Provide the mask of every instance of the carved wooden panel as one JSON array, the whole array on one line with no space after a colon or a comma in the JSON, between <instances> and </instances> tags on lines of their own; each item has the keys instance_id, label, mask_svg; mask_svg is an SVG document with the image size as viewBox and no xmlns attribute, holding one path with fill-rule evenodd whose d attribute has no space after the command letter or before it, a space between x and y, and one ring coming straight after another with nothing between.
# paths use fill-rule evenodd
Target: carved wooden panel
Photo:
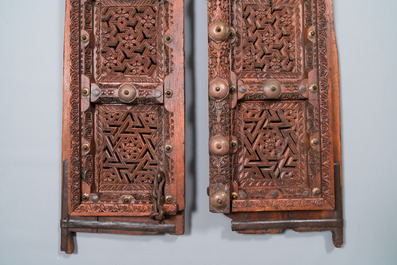
<instances>
[{"instance_id":1,"label":"carved wooden panel","mask_svg":"<svg viewBox=\"0 0 397 265\"><path fill-rule=\"evenodd\" d=\"M130 191L134 193L134 198L138 201L146 201L150 198L149 194L153 187L153 182L157 170L164 162L164 153L161 151L164 147L163 132L163 111L162 107L154 105L142 106L117 106L103 105L98 108L96 132L97 136L97 151L96 162L98 165L97 170L99 192L105 192ZM145 191L145 195L140 192Z\"/></svg>"},{"instance_id":2,"label":"carved wooden panel","mask_svg":"<svg viewBox=\"0 0 397 265\"><path fill-rule=\"evenodd\" d=\"M69 253L73 252L73 232L97 232L131 234L150 234L161 233L182 234L184 229L184 111L183 0L67 0L66 9L63 144L63 169L62 228L61 249Z\"/></svg>"},{"instance_id":3,"label":"carved wooden panel","mask_svg":"<svg viewBox=\"0 0 397 265\"><path fill-rule=\"evenodd\" d=\"M306 182L307 168L306 167L305 144L304 102L290 102L269 102L268 104L261 102L245 102L238 106L241 108L237 112L236 134L238 139L241 139L241 144L236 157L241 160L237 162L239 167L236 173L236 179L239 185L243 189L247 189L246 196L259 198L266 196L257 191L257 187L272 187L275 189L283 189L282 195L288 197L300 197L303 187L298 190L290 188L297 186L306 186ZM281 194L277 194L277 198Z\"/></svg>"},{"instance_id":4,"label":"carved wooden panel","mask_svg":"<svg viewBox=\"0 0 397 265\"><path fill-rule=\"evenodd\" d=\"M158 34L156 26L158 19L157 13L158 7L154 1L151 5L137 6L105 6L102 4L98 11L97 17L100 30L98 41L99 46L97 53L100 61L97 65L97 72L99 79L111 81L113 79L125 80L129 78L140 77L140 76L153 77L157 76L157 52L159 48L157 44L157 36Z\"/></svg>"},{"instance_id":5,"label":"carved wooden panel","mask_svg":"<svg viewBox=\"0 0 397 265\"><path fill-rule=\"evenodd\" d=\"M241 34L242 38L240 46L241 51L237 54L235 59L241 61L242 65L241 71L239 76L248 78L251 77L264 77L270 73L275 76L295 78L303 74L302 50L301 39L303 31L302 24L302 11L300 1L237 1L236 6L236 18L235 23L240 26Z\"/></svg>"},{"instance_id":6,"label":"carved wooden panel","mask_svg":"<svg viewBox=\"0 0 397 265\"><path fill-rule=\"evenodd\" d=\"M210 160L210 182L209 191L211 211L225 213L233 219L233 230L244 233L279 232L287 227L297 230L331 230L336 233L335 245L340 247L342 240L342 227L340 184L339 176L341 159L340 150L339 84L337 55L333 27L332 0L248 0L222 1L208 0L209 64ZM322 226L317 225L328 218L333 221ZM296 218L301 223L296 227ZM273 221L283 221L276 225Z\"/></svg>"}]
</instances>

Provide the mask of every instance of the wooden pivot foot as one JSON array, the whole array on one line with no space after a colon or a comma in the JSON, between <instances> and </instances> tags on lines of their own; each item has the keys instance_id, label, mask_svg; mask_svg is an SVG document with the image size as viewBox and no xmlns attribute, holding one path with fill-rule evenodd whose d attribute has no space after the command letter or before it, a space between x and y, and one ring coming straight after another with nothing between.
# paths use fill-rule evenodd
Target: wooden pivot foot
<instances>
[{"instance_id":1,"label":"wooden pivot foot","mask_svg":"<svg viewBox=\"0 0 397 265\"><path fill-rule=\"evenodd\" d=\"M61 231L61 251L65 251L66 254L72 254L74 251L74 233L65 228L62 228Z\"/></svg>"},{"instance_id":2,"label":"wooden pivot foot","mask_svg":"<svg viewBox=\"0 0 397 265\"><path fill-rule=\"evenodd\" d=\"M341 248L343 244L343 228L337 228L333 230L332 231L332 235L333 243L336 248Z\"/></svg>"}]
</instances>

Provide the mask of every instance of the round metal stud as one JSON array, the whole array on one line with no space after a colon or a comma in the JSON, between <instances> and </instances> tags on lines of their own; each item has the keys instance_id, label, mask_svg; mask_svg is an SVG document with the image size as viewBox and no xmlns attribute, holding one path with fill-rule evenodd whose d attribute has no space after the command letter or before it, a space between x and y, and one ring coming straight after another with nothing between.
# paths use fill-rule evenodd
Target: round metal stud
<instances>
[{"instance_id":1,"label":"round metal stud","mask_svg":"<svg viewBox=\"0 0 397 265\"><path fill-rule=\"evenodd\" d=\"M319 145L319 140L315 138L316 139L312 139L311 141L311 145L314 147Z\"/></svg>"},{"instance_id":2,"label":"round metal stud","mask_svg":"<svg viewBox=\"0 0 397 265\"><path fill-rule=\"evenodd\" d=\"M305 198L310 196L310 191L304 191L302 195L304 198L305 196Z\"/></svg>"},{"instance_id":3,"label":"round metal stud","mask_svg":"<svg viewBox=\"0 0 397 265\"><path fill-rule=\"evenodd\" d=\"M301 85L298 90L300 92L298 93L302 93L306 92L306 88L307 89L305 85Z\"/></svg>"},{"instance_id":4,"label":"round metal stud","mask_svg":"<svg viewBox=\"0 0 397 265\"><path fill-rule=\"evenodd\" d=\"M314 188L312 191L312 192L314 196L318 196L321 195L321 190L318 188Z\"/></svg>"},{"instance_id":5,"label":"round metal stud","mask_svg":"<svg viewBox=\"0 0 397 265\"><path fill-rule=\"evenodd\" d=\"M165 95L167 98L171 98L173 95L173 91L170 89L166 89L165 91Z\"/></svg>"},{"instance_id":6,"label":"round metal stud","mask_svg":"<svg viewBox=\"0 0 397 265\"><path fill-rule=\"evenodd\" d=\"M137 95L137 91L135 87L132 85L128 84L124 84L119 88L118 95L121 102L126 103L131 103L135 99Z\"/></svg>"},{"instance_id":7,"label":"round metal stud","mask_svg":"<svg viewBox=\"0 0 397 265\"><path fill-rule=\"evenodd\" d=\"M229 29L229 38L232 39L236 36L236 31L233 29Z\"/></svg>"},{"instance_id":8,"label":"round metal stud","mask_svg":"<svg viewBox=\"0 0 397 265\"><path fill-rule=\"evenodd\" d=\"M93 194L90 195L92 201L94 202L98 202L99 198L98 194L93 193Z\"/></svg>"},{"instance_id":9,"label":"round metal stud","mask_svg":"<svg viewBox=\"0 0 397 265\"><path fill-rule=\"evenodd\" d=\"M232 195L231 194L233 200L235 200L239 198L238 193L237 192L233 192Z\"/></svg>"},{"instance_id":10,"label":"round metal stud","mask_svg":"<svg viewBox=\"0 0 397 265\"><path fill-rule=\"evenodd\" d=\"M132 196L128 195L123 195L121 198L122 202L126 204L131 203L132 199Z\"/></svg>"},{"instance_id":11,"label":"round metal stud","mask_svg":"<svg viewBox=\"0 0 397 265\"><path fill-rule=\"evenodd\" d=\"M168 35L167 34L164 38L165 42L167 43L171 43L173 39L172 36Z\"/></svg>"},{"instance_id":12,"label":"round metal stud","mask_svg":"<svg viewBox=\"0 0 397 265\"><path fill-rule=\"evenodd\" d=\"M227 84L226 80L225 80L221 78L214 78L216 79L212 80L209 86L209 95L214 99L218 100L226 98L228 96L229 92L228 84Z\"/></svg>"},{"instance_id":13,"label":"round metal stud","mask_svg":"<svg viewBox=\"0 0 397 265\"><path fill-rule=\"evenodd\" d=\"M210 204L214 207L218 209L222 209L226 207L228 200L227 195L225 192L221 191L217 191L217 192L213 194L210 198Z\"/></svg>"},{"instance_id":14,"label":"round metal stud","mask_svg":"<svg viewBox=\"0 0 397 265\"><path fill-rule=\"evenodd\" d=\"M99 91L101 90L95 89L92 91L92 93L95 97L99 96L101 92Z\"/></svg>"},{"instance_id":15,"label":"round metal stud","mask_svg":"<svg viewBox=\"0 0 397 265\"><path fill-rule=\"evenodd\" d=\"M218 22L214 22L209 25L209 36L212 40L217 41L222 41L226 40L229 36L229 31L228 26L224 23L220 21L216 21Z\"/></svg>"},{"instance_id":16,"label":"round metal stud","mask_svg":"<svg viewBox=\"0 0 397 265\"><path fill-rule=\"evenodd\" d=\"M312 39L313 38L316 36L316 31L314 30L309 30L308 33L308 37Z\"/></svg>"},{"instance_id":17,"label":"round metal stud","mask_svg":"<svg viewBox=\"0 0 397 265\"><path fill-rule=\"evenodd\" d=\"M84 193L82 196L82 200L84 201L88 201L89 199L89 194L88 193Z\"/></svg>"},{"instance_id":18,"label":"round metal stud","mask_svg":"<svg viewBox=\"0 0 397 265\"><path fill-rule=\"evenodd\" d=\"M248 198L248 194L247 193L242 191L243 192L239 192L239 198L242 199L247 199Z\"/></svg>"},{"instance_id":19,"label":"round metal stud","mask_svg":"<svg viewBox=\"0 0 397 265\"><path fill-rule=\"evenodd\" d=\"M84 144L82 145L82 149L84 152L88 152L90 149L90 145L88 144Z\"/></svg>"},{"instance_id":20,"label":"round metal stud","mask_svg":"<svg viewBox=\"0 0 397 265\"><path fill-rule=\"evenodd\" d=\"M237 148L238 143L237 142L236 140L232 140L230 143L230 147L233 149Z\"/></svg>"},{"instance_id":21,"label":"round metal stud","mask_svg":"<svg viewBox=\"0 0 397 265\"><path fill-rule=\"evenodd\" d=\"M281 94L281 84L276 80L267 80L264 85L263 88L263 92L266 98L271 99L273 99L278 98Z\"/></svg>"},{"instance_id":22,"label":"round metal stud","mask_svg":"<svg viewBox=\"0 0 397 265\"><path fill-rule=\"evenodd\" d=\"M158 90L157 89L154 93L154 97L156 98L160 98L162 94L162 92Z\"/></svg>"},{"instance_id":23,"label":"round metal stud","mask_svg":"<svg viewBox=\"0 0 397 265\"><path fill-rule=\"evenodd\" d=\"M273 190L270 195L271 195L272 198L278 198L279 194L277 191Z\"/></svg>"},{"instance_id":24,"label":"round metal stud","mask_svg":"<svg viewBox=\"0 0 397 265\"><path fill-rule=\"evenodd\" d=\"M81 92L81 93L83 96L87 96L91 93L90 92L89 88L83 88Z\"/></svg>"},{"instance_id":25,"label":"round metal stud","mask_svg":"<svg viewBox=\"0 0 397 265\"><path fill-rule=\"evenodd\" d=\"M165 151L168 153L172 152L173 148L172 145L166 145L165 147Z\"/></svg>"},{"instance_id":26,"label":"round metal stud","mask_svg":"<svg viewBox=\"0 0 397 265\"><path fill-rule=\"evenodd\" d=\"M81 36L81 41L84 43L88 43L90 39L89 34L87 33L83 33Z\"/></svg>"},{"instance_id":27,"label":"round metal stud","mask_svg":"<svg viewBox=\"0 0 397 265\"><path fill-rule=\"evenodd\" d=\"M173 200L173 196L169 195L165 196L165 202L169 204L171 204L172 203L174 199Z\"/></svg>"},{"instance_id":28,"label":"round metal stud","mask_svg":"<svg viewBox=\"0 0 397 265\"><path fill-rule=\"evenodd\" d=\"M244 93L246 93L247 90L245 86L241 86L240 88L239 86L239 92Z\"/></svg>"},{"instance_id":29,"label":"round metal stud","mask_svg":"<svg viewBox=\"0 0 397 265\"><path fill-rule=\"evenodd\" d=\"M230 149L230 144L228 140L225 137L221 136L214 136L210 141L210 146L209 148L211 153L215 155L220 155L220 156L228 154Z\"/></svg>"},{"instance_id":30,"label":"round metal stud","mask_svg":"<svg viewBox=\"0 0 397 265\"><path fill-rule=\"evenodd\" d=\"M310 92L315 93L317 93L319 90L319 88L317 84L312 84L309 88Z\"/></svg>"}]
</instances>

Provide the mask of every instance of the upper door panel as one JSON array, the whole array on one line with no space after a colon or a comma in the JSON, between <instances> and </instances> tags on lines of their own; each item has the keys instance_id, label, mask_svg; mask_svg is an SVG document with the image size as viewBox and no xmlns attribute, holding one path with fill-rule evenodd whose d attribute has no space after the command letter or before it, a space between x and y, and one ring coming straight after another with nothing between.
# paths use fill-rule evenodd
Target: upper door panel
<instances>
[{"instance_id":1,"label":"upper door panel","mask_svg":"<svg viewBox=\"0 0 397 265\"><path fill-rule=\"evenodd\" d=\"M232 9L231 27L236 31L236 38L232 39L231 56L231 70L236 76L236 81L240 88L239 99L251 100L280 98L285 99L304 99L309 97L308 89L303 89L309 87L317 81L318 71L316 67L318 58L317 46L315 0L277 0L273 1L251 0L238 0L233 2ZM281 84L281 89L274 92L270 91L263 91L264 82L270 80L276 80Z\"/></svg>"},{"instance_id":2,"label":"upper door panel","mask_svg":"<svg viewBox=\"0 0 397 265\"><path fill-rule=\"evenodd\" d=\"M172 35L175 30L173 26L173 6L172 1L147 0L141 1L109 0L100 1L86 1L82 10L83 16L81 36L82 42L82 73L92 81L93 90L100 91L94 93L91 98L93 102L104 103L111 103L118 102L117 96L121 84L128 83L133 83L137 91L136 96L136 101L163 102L163 92L165 79L172 73L174 51Z\"/></svg>"}]
</instances>

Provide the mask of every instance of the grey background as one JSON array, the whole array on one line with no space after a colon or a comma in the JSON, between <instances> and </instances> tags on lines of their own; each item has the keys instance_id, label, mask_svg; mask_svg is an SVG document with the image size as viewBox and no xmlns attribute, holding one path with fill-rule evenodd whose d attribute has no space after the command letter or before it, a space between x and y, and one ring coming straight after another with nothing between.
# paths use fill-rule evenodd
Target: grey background
<instances>
[{"instance_id":1,"label":"grey background","mask_svg":"<svg viewBox=\"0 0 397 265\"><path fill-rule=\"evenodd\" d=\"M230 220L224 216L209 213L207 203L208 168L207 65L206 0L186 0L186 52L187 74L186 82L187 106L186 169L188 218L186 236L129 236L79 233L77 237L78 254L68 256L59 251L60 190L62 95L62 72L64 9L64 0L39 0L21 1L0 0L0 81L1 87L0 122L0 264L201 264L397 264L397 206L396 141L397 88L395 83L397 54L397 0L334 0L337 38L340 52L343 137L345 229L345 246L341 249L333 249L330 232L297 233L290 231L280 235L238 235L230 231Z\"/></svg>"}]
</instances>

